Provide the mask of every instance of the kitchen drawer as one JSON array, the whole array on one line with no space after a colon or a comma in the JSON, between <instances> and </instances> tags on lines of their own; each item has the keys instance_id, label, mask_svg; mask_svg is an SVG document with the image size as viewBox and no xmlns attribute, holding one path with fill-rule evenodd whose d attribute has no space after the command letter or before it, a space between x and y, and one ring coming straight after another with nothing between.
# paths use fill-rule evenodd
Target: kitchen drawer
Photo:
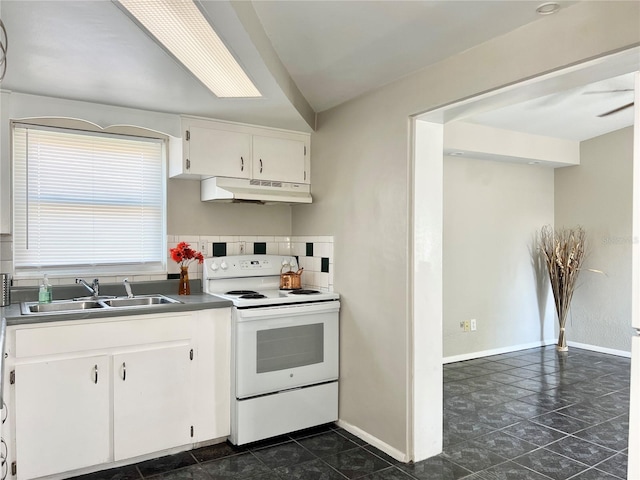
<instances>
[{"instance_id":1,"label":"kitchen drawer","mask_svg":"<svg viewBox=\"0 0 640 480\"><path fill-rule=\"evenodd\" d=\"M18 328L15 332L15 358L61 354L91 350L99 350L130 346L183 340L190 341L192 333L191 326L192 314L167 314L133 317L125 317L92 323L70 324L64 322L33 328Z\"/></svg>"}]
</instances>

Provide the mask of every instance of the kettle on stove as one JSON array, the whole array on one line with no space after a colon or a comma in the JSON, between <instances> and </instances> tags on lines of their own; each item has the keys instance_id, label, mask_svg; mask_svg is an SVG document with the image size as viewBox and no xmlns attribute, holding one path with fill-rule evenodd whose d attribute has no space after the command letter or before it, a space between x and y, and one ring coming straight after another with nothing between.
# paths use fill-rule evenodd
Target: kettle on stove
<instances>
[{"instance_id":1,"label":"kettle on stove","mask_svg":"<svg viewBox=\"0 0 640 480\"><path fill-rule=\"evenodd\" d=\"M284 264L281 269L280 278L280 289L286 290L301 289L301 277L303 269L304 268L300 268L296 273L292 270L285 272L282 271L287 267L291 268L290 264Z\"/></svg>"}]
</instances>

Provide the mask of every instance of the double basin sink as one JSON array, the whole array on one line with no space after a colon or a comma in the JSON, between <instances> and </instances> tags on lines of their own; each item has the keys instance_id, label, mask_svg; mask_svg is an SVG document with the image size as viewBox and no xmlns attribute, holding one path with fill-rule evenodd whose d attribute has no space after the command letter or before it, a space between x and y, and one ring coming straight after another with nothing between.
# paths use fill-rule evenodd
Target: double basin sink
<instances>
[{"instance_id":1,"label":"double basin sink","mask_svg":"<svg viewBox=\"0 0 640 480\"><path fill-rule=\"evenodd\" d=\"M171 304L180 304L180 301L161 295L143 295L130 298L128 297L113 297L83 298L72 300L58 300L50 303L24 302L21 303L21 315L28 315L77 312L84 310L107 309L117 309L137 307L147 307Z\"/></svg>"}]
</instances>

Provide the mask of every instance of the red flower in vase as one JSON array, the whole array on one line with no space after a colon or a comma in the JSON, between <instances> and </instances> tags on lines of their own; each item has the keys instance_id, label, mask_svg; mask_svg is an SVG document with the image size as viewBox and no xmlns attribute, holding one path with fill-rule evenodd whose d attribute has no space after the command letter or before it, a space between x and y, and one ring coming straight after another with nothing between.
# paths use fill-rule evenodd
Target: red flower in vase
<instances>
[{"instance_id":1,"label":"red flower in vase","mask_svg":"<svg viewBox=\"0 0 640 480\"><path fill-rule=\"evenodd\" d=\"M172 260L179 264L180 267L186 267L195 260L200 264L203 263L204 257L202 253L194 250L190 248L190 244L183 242L179 242L175 248L170 249L170 253Z\"/></svg>"}]
</instances>

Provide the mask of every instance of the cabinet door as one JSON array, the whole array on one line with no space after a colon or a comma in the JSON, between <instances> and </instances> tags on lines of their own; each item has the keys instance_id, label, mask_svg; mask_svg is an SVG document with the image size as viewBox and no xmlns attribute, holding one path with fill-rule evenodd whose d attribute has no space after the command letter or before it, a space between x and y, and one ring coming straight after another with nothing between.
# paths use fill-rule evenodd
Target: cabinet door
<instances>
[{"instance_id":1,"label":"cabinet door","mask_svg":"<svg viewBox=\"0 0 640 480\"><path fill-rule=\"evenodd\" d=\"M217 176L239 178L249 178L250 172L251 144L251 136L246 133L227 131L191 126L188 155L188 173L206 176Z\"/></svg>"},{"instance_id":2,"label":"cabinet door","mask_svg":"<svg viewBox=\"0 0 640 480\"><path fill-rule=\"evenodd\" d=\"M190 444L191 437L190 380L190 346L181 345L114 355L113 359L114 385L114 456L116 461L181 445Z\"/></svg>"},{"instance_id":3,"label":"cabinet door","mask_svg":"<svg viewBox=\"0 0 640 480\"><path fill-rule=\"evenodd\" d=\"M303 141L255 135L253 137L253 178L296 183L308 183L306 179L307 177L305 170L305 144Z\"/></svg>"},{"instance_id":4,"label":"cabinet door","mask_svg":"<svg viewBox=\"0 0 640 480\"><path fill-rule=\"evenodd\" d=\"M107 355L20 365L16 365L15 397L16 433L16 454L18 480L39 477L59 473L110 461L110 388L109 361Z\"/></svg>"}]
</instances>

